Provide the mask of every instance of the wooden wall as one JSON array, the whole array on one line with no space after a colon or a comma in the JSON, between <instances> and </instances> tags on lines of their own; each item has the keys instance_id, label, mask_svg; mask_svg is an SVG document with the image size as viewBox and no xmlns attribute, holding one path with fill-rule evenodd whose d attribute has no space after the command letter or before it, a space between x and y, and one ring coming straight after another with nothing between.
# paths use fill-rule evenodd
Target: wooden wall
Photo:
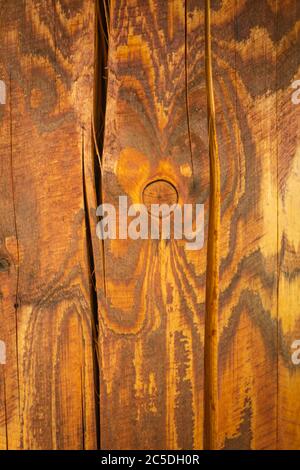
<instances>
[{"instance_id":1,"label":"wooden wall","mask_svg":"<svg viewBox=\"0 0 300 470\"><path fill-rule=\"evenodd\" d=\"M300 449L300 366L292 362L293 342L300 339L300 225L299 218L300 156L299 126L300 106L293 99L293 82L300 79L300 4L298 0L101 0L0 0L0 79L6 86L6 100L0 107L0 340L6 345L6 364L0 364L0 449L287 449ZM129 203L172 202L205 204L205 242L202 250L188 251L184 240L99 240L96 236L96 206L103 201L117 206L120 195L127 195Z\"/></svg>"}]
</instances>

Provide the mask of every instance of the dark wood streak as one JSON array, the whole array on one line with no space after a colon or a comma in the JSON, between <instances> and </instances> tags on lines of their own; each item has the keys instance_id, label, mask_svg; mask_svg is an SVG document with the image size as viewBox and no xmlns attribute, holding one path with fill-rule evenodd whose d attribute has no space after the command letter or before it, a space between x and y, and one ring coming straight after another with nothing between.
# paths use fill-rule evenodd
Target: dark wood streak
<instances>
[{"instance_id":1,"label":"dark wood streak","mask_svg":"<svg viewBox=\"0 0 300 470\"><path fill-rule=\"evenodd\" d=\"M237 436L230 438L226 438L224 448L221 450L248 450L251 446L252 433L251 430L251 421L253 413L251 406L251 399L246 399L244 406L243 415L241 418L241 423L237 432Z\"/></svg>"}]
</instances>

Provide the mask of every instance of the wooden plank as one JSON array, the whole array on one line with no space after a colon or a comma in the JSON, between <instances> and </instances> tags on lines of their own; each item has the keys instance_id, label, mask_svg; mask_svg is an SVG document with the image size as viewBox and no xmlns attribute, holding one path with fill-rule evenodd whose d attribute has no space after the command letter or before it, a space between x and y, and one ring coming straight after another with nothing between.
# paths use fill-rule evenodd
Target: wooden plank
<instances>
[{"instance_id":1,"label":"wooden plank","mask_svg":"<svg viewBox=\"0 0 300 470\"><path fill-rule=\"evenodd\" d=\"M91 330L93 315L91 282L86 233L83 175L83 155L89 151L90 132L93 97L94 2L90 0L54 1L47 0L42 2L35 0L8 2L0 0L1 17L0 36L1 50L0 71L8 91L8 102L0 108L1 128L0 160L1 170L1 201L0 214L1 259L9 260L9 268L1 271L1 306L0 339L4 338L7 346L7 364L1 367L1 398L0 425L1 447L31 449L88 449L96 447L96 425L93 340Z\"/></svg>"},{"instance_id":2,"label":"wooden plank","mask_svg":"<svg viewBox=\"0 0 300 470\"><path fill-rule=\"evenodd\" d=\"M239 1L233 2L212 2L214 76L218 119L218 137L221 165L222 192L221 196L222 204L220 266L219 338L218 405L218 427L215 445L219 448L251 449L299 448L299 433L300 413L297 392L299 388L299 371L291 365L291 353L290 346L299 333L297 307L299 303L298 253L299 247L299 232L294 213L297 207L298 157L297 149L299 145L298 112L291 102L291 84L299 69L299 4L293 0L287 0L279 3L274 1Z\"/></svg>"},{"instance_id":3,"label":"wooden plank","mask_svg":"<svg viewBox=\"0 0 300 470\"><path fill-rule=\"evenodd\" d=\"M187 251L184 240L104 240L105 287L99 287L101 378L101 444L103 449L201 449L203 445L203 362L206 247L199 251ZM161 193L163 202L173 202L174 190L164 192L163 186L169 183L178 193L179 203L205 203L205 214L208 211L209 172L204 52L204 10L195 2L154 0L150 2L139 0L111 1L108 95L103 168L103 202L118 206L118 196L128 196L128 203L157 202ZM150 182L154 182L149 192L143 190Z\"/></svg>"},{"instance_id":4,"label":"wooden plank","mask_svg":"<svg viewBox=\"0 0 300 470\"><path fill-rule=\"evenodd\" d=\"M300 138L299 124L300 120L300 109L299 92L295 94L296 90L291 85L300 78L300 4L295 0L283 2L278 17L277 76L277 119L278 141L278 226L279 274L278 307L279 323L278 327L279 363L278 430L278 448L283 449L300 449L300 367L296 360L299 356L299 345L298 351L292 347L296 341L300 341L300 314L299 310L300 300L300 243L299 202Z\"/></svg>"},{"instance_id":5,"label":"wooden plank","mask_svg":"<svg viewBox=\"0 0 300 470\"><path fill-rule=\"evenodd\" d=\"M212 24L212 46L218 139L221 170L221 219L218 340L218 385L217 428L214 445L218 448L235 449L272 449L277 447L277 260L277 192L276 131L276 64L277 24L276 1L239 1L212 2L211 8Z\"/></svg>"},{"instance_id":6,"label":"wooden plank","mask_svg":"<svg viewBox=\"0 0 300 470\"><path fill-rule=\"evenodd\" d=\"M2 81L4 85L4 99L0 107L0 183L0 287L0 340L5 343L6 351L6 364L0 364L1 396L0 427L1 433L0 449L18 448L20 444L20 401L18 367L16 319L16 296L18 280L18 275L16 251L16 228L14 215L15 211L15 205L13 193L12 157L10 93L10 76L1 51L0 72ZM7 56L13 55L13 49L9 48L3 34L2 19L0 36L2 47L7 49Z\"/></svg>"}]
</instances>

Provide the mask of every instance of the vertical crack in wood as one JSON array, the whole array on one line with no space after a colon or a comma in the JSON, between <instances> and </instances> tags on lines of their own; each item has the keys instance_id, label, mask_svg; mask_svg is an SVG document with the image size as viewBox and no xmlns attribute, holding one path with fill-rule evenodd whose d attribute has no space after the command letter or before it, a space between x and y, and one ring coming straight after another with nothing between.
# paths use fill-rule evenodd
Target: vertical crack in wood
<instances>
[{"instance_id":1,"label":"vertical crack in wood","mask_svg":"<svg viewBox=\"0 0 300 470\"><path fill-rule=\"evenodd\" d=\"M94 107L92 123L94 147L95 151L95 160L94 164L95 174L95 184L97 200L97 205L103 204L103 184L102 180L103 172L103 154L105 125L106 103L107 96L108 66L109 23L109 14L110 10L108 0L96 0L96 24L95 53L95 73L94 96ZM104 240L101 240L102 273L104 294L106 298L106 273Z\"/></svg>"},{"instance_id":2,"label":"vertical crack in wood","mask_svg":"<svg viewBox=\"0 0 300 470\"><path fill-rule=\"evenodd\" d=\"M191 164L193 179L194 177L194 172L193 153L191 133L190 119L189 102L188 96L189 92L188 79L188 18L187 13L188 5L188 0L186 0L185 3L185 99L186 103L187 123L189 143L190 156L191 160Z\"/></svg>"},{"instance_id":3,"label":"vertical crack in wood","mask_svg":"<svg viewBox=\"0 0 300 470\"><path fill-rule=\"evenodd\" d=\"M98 206L102 204L103 198L102 169L102 158L104 142L105 115L106 105L107 78L105 75L107 72L108 48L108 34L109 6L106 0L95 0L95 37L94 80L93 113L91 117L91 129L93 160L91 167L91 171L93 175L93 179L92 183L95 200L91 207L94 206L94 202ZM92 310L92 331L94 346L94 369L96 428L97 438L97 448L100 449L101 443L100 402L100 362L99 339L99 311L97 285L96 272L96 259L94 251L96 248L93 244L94 237L92 232L93 228L93 224L92 220L95 215L91 213L89 209L90 205L88 200L87 181L86 179L84 129L82 131L82 161L83 191L86 227L87 233L87 246L90 271L90 286ZM104 295L106 295L105 257L104 240L101 243L102 274Z\"/></svg>"},{"instance_id":4,"label":"vertical crack in wood","mask_svg":"<svg viewBox=\"0 0 300 470\"><path fill-rule=\"evenodd\" d=\"M217 137L216 126L216 119L213 78L212 63L211 40L211 4L210 0L206 0L205 5L205 55L206 77L208 120L209 150L210 174L209 224L208 231L207 264L205 330L204 359L204 449L212 450L217 448L217 385L218 363L218 346L217 333L218 313L219 291L219 247L220 225L220 170Z\"/></svg>"},{"instance_id":5,"label":"vertical crack in wood","mask_svg":"<svg viewBox=\"0 0 300 470\"><path fill-rule=\"evenodd\" d=\"M20 388L20 383L19 360L19 351L18 328L18 318L19 300L19 296L20 258L19 240L18 233L17 215L16 208L15 185L13 167L13 131L12 108L12 85L11 74L9 80L9 102L10 136L10 165L11 177L12 199L13 208L14 226L16 240L17 256L17 262L14 260L16 271L16 287L14 308L15 312L16 341L17 382L18 384L18 396L19 418L21 422Z\"/></svg>"},{"instance_id":6,"label":"vertical crack in wood","mask_svg":"<svg viewBox=\"0 0 300 470\"><path fill-rule=\"evenodd\" d=\"M85 169L85 155L84 148L85 144L84 137L84 129L82 129L82 173L83 195L83 200L85 217L87 252L90 271L89 275L90 285L90 295L92 311L91 322L93 345L93 365L94 369L95 403L95 412L97 448L99 449L100 438L99 399L100 390L99 375L98 346L98 305L95 276L95 263L92 242L92 236L87 191ZM82 442L85 443L85 426L83 426L82 431L83 435L82 438Z\"/></svg>"}]
</instances>

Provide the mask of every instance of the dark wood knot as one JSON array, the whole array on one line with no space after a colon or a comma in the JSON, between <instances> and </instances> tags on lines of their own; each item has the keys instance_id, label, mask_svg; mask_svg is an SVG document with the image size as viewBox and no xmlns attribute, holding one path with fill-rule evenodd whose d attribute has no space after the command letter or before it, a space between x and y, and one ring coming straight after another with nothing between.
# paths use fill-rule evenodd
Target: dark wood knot
<instances>
[{"instance_id":1,"label":"dark wood knot","mask_svg":"<svg viewBox=\"0 0 300 470\"><path fill-rule=\"evenodd\" d=\"M6 258L0 258L0 272L5 272L9 271L10 263Z\"/></svg>"},{"instance_id":2,"label":"dark wood knot","mask_svg":"<svg viewBox=\"0 0 300 470\"><path fill-rule=\"evenodd\" d=\"M143 191L143 202L147 208L150 213L151 209L151 204L166 204L170 206L178 203L178 194L177 190L173 184L165 180L161 179L159 180L153 181L147 184Z\"/></svg>"}]
</instances>

